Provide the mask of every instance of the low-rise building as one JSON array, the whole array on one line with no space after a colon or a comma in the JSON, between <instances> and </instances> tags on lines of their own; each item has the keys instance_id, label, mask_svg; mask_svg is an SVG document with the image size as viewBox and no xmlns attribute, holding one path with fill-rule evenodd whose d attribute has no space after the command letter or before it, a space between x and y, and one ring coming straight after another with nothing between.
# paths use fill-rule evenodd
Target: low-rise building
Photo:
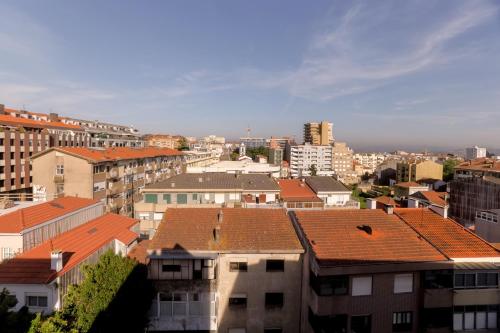
<instances>
[{"instance_id":1,"label":"low-rise building","mask_svg":"<svg viewBox=\"0 0 500 333\"><path fill-rule=\"evenodd\" d=\"M102 203L96 200L73 197L63 197L48 202L38 203L24 208L22 207L0 216L0 244L1 254L0 261L10 259L19 254L27 251L51 239L78 226L102 215L104 211L104 207Z\"/></svg>"},{"instance_id":2,"label":"low-rise building","mask_svg":"<svg viewBox=\"0 0 500 333\"><path fill-rule=\"evenodd\" d=\"M305 176L309 176L313 174L313 170L315 170L316 175L322 175L331 176L336 173L332 170L332 147L329 145L317 145L305 144L295 146L287 145L287 156L290 167L290 173L292 178L299 178Z\"/></svg>"},{"instance_id":3,"label":"low-rise building","mask_svg":"<svg viewBox=\"0 0 500 333\"><path fill-rule=\"evenodd\" d=\"M412 208L427 207L432 210L445 217L448 217L448 210L449 206L447 200L448 202L448 195L446 192L426 191L419 191L412 194L408 197L408 208Z\"/></svg>"},{"instance_id":4,"label":"low-rise building","mask_svg":"<svg viewBox=\"0 0 500 333\"><path fill-rule=\"evenodd\" d=\"M187 173L213 173L215 172L220 173L237 174L235 173L246 174L271 174L275 178L280 178L280 165L273 165L265 163L259 163L253 162L251 158L247 156L243 156L237 161L221 161L217 163L202 167L195 167L193 166L187 167Z\"/></svg>"},{"instance_id":5,"label":"low-rise building","mask_svg":"<svg viewBox=\"0 0 500 333\"><path fill-rule=\"evenodd\" d=\"M183 209L169 209L155 236L148 245L149 277L153 282L157 293L152 305L149 331L258 332L297 332L300 322L301 282L303 249L284 210L280 209L242 209L234 208L196 209L187 208Z\"/></svg>"},{"instance_id":6,"label":"low-rise building","mask_svg":"<svg viewBox=\"0 0 500 333\"><path fill-rule=\"evenodd\" d=\"M83 264L91 264L97 262L101 254L108 250L126 255L129 249L135 246L138 236L138 221L127 217L109 213L87 221L83 224L42 243L19 255L14 258L0 264L0 289L6 288L10 294L16 297L18 302L13 310L17 310L26 305L31 312L41 312L49 315L52 311L61 309L64 297L71 285L80 283L83 278L81 268Z\"/></svg>"},{"instance_id":7,"label":"low-rise building","mask_svg":"<svg viewBox=\"0 0 500 333\"><path fill-rule=\"evenodd\" d=\"M435 162L431 160L411 160L397 163L397 169L396 180L398 183L403 182L415 182L427 178L442 180L443 176L443 165Z\"/></svg>"},{"instance_id":8,"label":"low-rise building","mask_svg":"<svg viewBox=\"0 0 500 333\"><path fill-rule=\"evenodd\" d=\"M305 181L318 197L323 200L326 208L359 208L359 202L351 199L351 191L342 183L332 177L322 176L311 176L305 177Z\"/></svg>"},{"instance_id":9,"label":"low-rise building","mask_svg":"<svg viewBox=\"0 0 500 333\"><path fill-rule=\"evenodd\" d=\"M97 149L78 147L50 148L32 157L33 171L34 195L50 198L57 195L76 196L100 200L105 203L108 211L129 215L133 215L133 204L143 198L140 192L146 185L163 180L182 171L183 153L178 151L165 148L135 148L121 147L102 149Z\"/></svg>"},{"instance_id":10,"label":"low-rise building","mask_svg":"<svg viewBox=\"0 0 500 333\"><path fill-rule=\"evenodd\" d=\"M417 192L422 191L428 191L428 186L426 185L422 185L415 182L403 182L401 183L397 183L394 187L394 196L396 200L402 200L406 199L411 195Z\"/></svg>"},{"instance_id":11,"label":"low-rise building","mask_svg":"<svg viewBox=\"0 0 500 333\"><path fill-rule=\"evenodd\" d=\"M364 171L371 173L375 173L376 168L386 160L386 155L379 153L357 153L353 155L354 162L355 161L360 165L362 166Z\"/></svg>"},{"instance_id":12,"label":"low-rise building","mask_svg":"<svg viewBox=\"0 0 500 333\"><path fill-rule=\"evenodd\" d=\"M323 209L325 204L324 204L323 200L318 197L304 180L294 179L281 179L277 181L280 188L280 202L283 206L285 208L289 210L304 209Z\"/></svg>"},{"instance_id":13,"label":"low-rise building","mask_svg":"<svg viewBox=\"0 0 500 333\"><path fill-rule=\"evenodd\" d=\"M486 148L481 148L477 146L473 146L475 147L466 148L465 151L465 159L468 160L473 160L479 158L483 158L487 157L487 152Z\"/></svg>"}]
</instances>

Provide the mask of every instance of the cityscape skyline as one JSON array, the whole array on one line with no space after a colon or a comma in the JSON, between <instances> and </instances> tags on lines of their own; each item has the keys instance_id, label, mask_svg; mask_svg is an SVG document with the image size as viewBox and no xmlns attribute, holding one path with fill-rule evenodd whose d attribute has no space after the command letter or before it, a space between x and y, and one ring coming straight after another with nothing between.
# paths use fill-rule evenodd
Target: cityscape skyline
<instances>
[{"instance_id":1,"label":"cityscape skyline","mask_svg":"<svg viewBox=\"0 0 500 333\"><path fill-rule=\"evenodd\" d=\"M143 133L167 133L199 136L215 134L234 139L245 135L249 125L254 136L293 135L300 141L303 122L327 120L334 122L334 137L359 150L422 149L456 149L476 145L495 150L491 145L498 141L500 123L493 121L498 115L500 65L495 59L500 43L495 37L498 26L498 6L490 1L405 3L366 4L358 2L348 6L340 2L316 2L304 9L299 2L243 4L206 2L203 10L189 2L151 2L147 7L138 3L124 5L116 12L117 3L60 4L49 10L42 3L5 1L0 7L4 18L0 24L0 101L8 107L23 108L35 112L54 112L69 116L135 125ZM92 17L92 25L86 24L85 18Z\"/></svg>"}]
</instances>

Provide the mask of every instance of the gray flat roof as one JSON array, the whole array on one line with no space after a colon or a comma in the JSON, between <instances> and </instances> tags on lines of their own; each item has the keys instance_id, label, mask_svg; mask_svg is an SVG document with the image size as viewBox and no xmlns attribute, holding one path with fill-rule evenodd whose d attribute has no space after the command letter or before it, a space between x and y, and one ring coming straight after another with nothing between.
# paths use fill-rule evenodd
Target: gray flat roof
<instances>
[{"instance_id":1,"label":"gray flat roof","mask_svg":"<svg viewBox=\"0 0 500 333\"><path fill-rule=\"evenodd\" d=\"M349 192L350 190L343 184L339 181L329 176L310 176L305 178L306 183L312 188L314 192L318 193L319 192Z\"/></svg>"}]
</instances>

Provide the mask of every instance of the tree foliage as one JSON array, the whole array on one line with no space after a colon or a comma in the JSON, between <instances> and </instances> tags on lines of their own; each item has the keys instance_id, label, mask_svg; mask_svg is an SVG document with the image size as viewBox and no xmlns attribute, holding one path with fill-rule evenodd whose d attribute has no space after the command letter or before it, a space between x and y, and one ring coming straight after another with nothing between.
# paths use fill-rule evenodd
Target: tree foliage
<instances>
[{"instance_id":1,"label":"tree foliage","mask_svg":"<svg viewBox=\"0 0 500 333\"><path fill-rule=\"evenodd\" d=\"M178 150L182 151L186 151L189 150L189 145L186 138L184 137L183 137L179 139L179 144L178 142L179 147Z\"/></svg>"},{"instance_id":2,"label":"tree foliage","mask_svg":"<svg viewBox=\"0 0 500 333\"><path fill-rule=\"evenodd\" d=\"M33 319L34 315L28 312L28 308L24 306L18 312L12 310L18 302L14 296L10 294L8 290L4 288L0 293L0 331L7 333L17 333L26 332L30 325L31 320Z\"/></svg>"},{"instance_id":3,"label":"tree foliage","mask_svg":"<svg viewBox=\"0 0 500 333\"><path fill-rule=\"evenodd\" d=\"M62 309L46 319L38 316L33 321L29 333L92 332L143 332L147 322L147 315L153 294L153 290L147 278L147 270L145 266L137 263L131 259L122 257L109 250L101 256L96 264L82 267L84 278L80 285L70 287L64 301L64 305Z\"/></svg>"},{"instance_id":4,"label":"tree foliage","mask_svg":"<svg viewBox=\"0 0 500 333\"><path fill-rule=\"evenodd\" d=\"M311 176L316 176L317 174L317 168L315 164L313 164L309 167L308 171L309 170Z\"/></svg>"},{"instance_id":5,"label":"tree foliage","mask_svg":"<svg viewBox=\"0 0 500 333\"><path fill-rule=\"evenodd\" d=\"M267 157L269 154L269 149L263 146L259 146L261 147L246 149L246 155L250 157L254 160L255 159L257 155L263 155Z\"/></svg>"},{"instance_id":6,"label":"tree foliage","mask_svg":"<svg viewBox=\"0 0 500 333\"><path fill-rule=\"evenodd\" d=\"M452 159L447 159L443 164L443 180L445 181L449 181L453 180L454 172L454 168L460 163L458 160Z\"/></svg>"}]
</instances>

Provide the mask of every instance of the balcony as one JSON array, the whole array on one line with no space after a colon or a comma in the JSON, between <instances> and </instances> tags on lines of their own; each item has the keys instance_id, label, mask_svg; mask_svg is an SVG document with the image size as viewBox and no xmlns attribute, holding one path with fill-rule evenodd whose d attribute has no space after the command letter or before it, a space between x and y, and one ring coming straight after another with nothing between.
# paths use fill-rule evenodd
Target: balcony
<instances>
[{"instance_id":1,"label":"balcony","mask_svg":"<svg viewBox=\"0 0 500 333\"><path fill-rule=\"evenodd\" d=\"M54 175L54 182L57 183L63 183L64 181L64 175L56 175L58 174Z\"/></svg>"},{"instance_id":2,"label":"balcony","mask_svg":"<svg viewBox=\"0 0 500 333\"><path fill-rule=\"evenodd\" d=\"M111 168L109 172L108 171L108 176L106 176L110 179L114 179L119 177L119 175L118 168Z\"/></svg>"}]
</instances>

